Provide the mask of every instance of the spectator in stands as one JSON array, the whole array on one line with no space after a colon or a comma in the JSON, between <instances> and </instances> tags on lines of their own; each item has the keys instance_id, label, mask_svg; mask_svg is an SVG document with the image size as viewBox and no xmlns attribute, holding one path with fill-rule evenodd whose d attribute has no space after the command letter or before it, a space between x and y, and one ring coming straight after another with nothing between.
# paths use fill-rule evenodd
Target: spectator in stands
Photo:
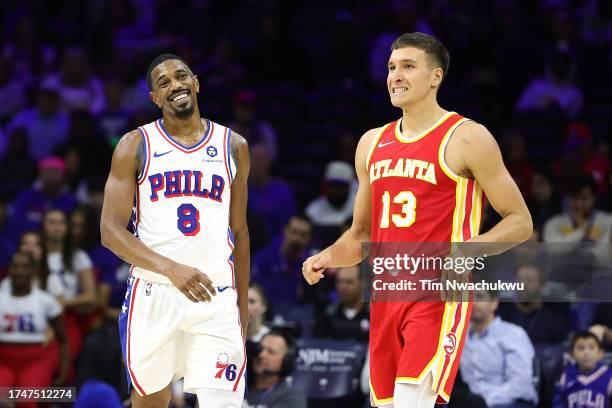
<instances>
[{"instance_id":1,"label":"spectator in stands","mask_svg":"<svg viewBox=\"0 0 612 408\"><path fill-rule=\"evenodd\" d=\"M468 385L471 392L482 397L489 408L521 408L535 407L538 397L533 382L533 369L534 349L526 332L519 326L504 321L495 315L499 303L496 292L478 291L474 295L474 299L471 322L462 355L460 368L462 378Z\"/></svg>"},{"instance_id":2,"label":"spectator in stands","mask_svg":"<svg viewBox=\"0 0 612 408\"><path fill-rule=\"evenodd\" d=\"M275 129L267 122L258 118L256 110L257 102L256 93L252 90L245 89L238 92L234 100L234 117L230 127L235 131L244 136L250 144L263 144L267 149L270 154L272 160L278 159L278 139Z\"/></svg>"},{"instance_id":3,"label":"spectator in stands","mask_svg":"<svg viewBox=\"0 0 612 408\"><path fill-rule=\"evenodd\" d=\"M82 312L89 311L95 304L95 281L93 271L93 265L90 258L83 250L75 248L69 232L69 225L65 213L60 210L53 209L47 212L44 217L42 229L47 262L50 274L42 281L46 283L46 287L49 292L58 298L63 307L72 312Z\"/></svg>"},{"instance_id":4,"label":"spectator in stands","mask_svg":"<svg viewBox=\"0 0 612 408\"><path fill-rule=\"evenodd\" d=\"M571 355L574 362L566 367L557 385L552 408L575 408L608 407L612 399L612 369L601 361L604 354L600 340L592 332L577 332L573 339L571 346Z\"/></svg>"},{"instance_id":5,"label":"spectator in stands","mask_svg":"<svg viewBox=\"0 0 612 408\"><path fill-rule=\"evenodd\" d=\"M367 343L369 340L369 329L370 327L368 303L362 302L362 297L363 285L360 276L359 266L356 265L337 269L335 276L336 291L338 296L338 301L328 307L324 314L318 317L314 331L314 335L318 337L330 337L334 339L353 339L357 341Z\"/></svg>"},{"instance_id":6,"label":"spectator in stands","mask_svg":"<svg viewBox=\"0 0 612 408\"><path fill-rule=\"evenodd\" d=\"M311 220L315 226L334 226L341 227L348 218L352 217L355 196L356 192L355 185L355 179L353 167L347 163L338 161L327 164L324 176L324 192L322 196L314 200L306 207L305 212Z\"/></svg>"},{"instance_id":7,"label":"spectator in stands","mask_svg":"<svg viewBox=\"0 0 612 408\"><path fill-rule=\"evenodd\" d=\"M70 116L71 122L68 141L57 149L57 153L66 158L70 155L77 155L78 159L77 163L78 165L71 169L71 174L72 178L70 186L74 192L79 184L85 178L98 177L106 172L110 167L110 163L112 155L112 150L109 144L101 137L96 132L96 124L94 118L88 111L73 111Z\"/></svg>"},{"instance_id":8,"label":"spectator in stands","mask_svg":"<svg viewBox=\"0 0 612 408\"><path fill-rule=\"evenodd\" d=\"M270 328L265 323L265 316L268 309L268 301L261 286L255 283L251 283L248 293L248 299L249 321L247 336L248 340L255 343L259 343L263 337L265 335L270 332Z\"/></svg>"},{"instance_id":9,"label":"spectator in stands","mask_svg":"<svg viewBox=\"0 0 612 408\"><path fill-rule=\"evenodd\" d=\"M35 272L33 259L28 253L16 252L12 257L9 269L10 283L10 290L0 295L0 386L9 387L45 387L64 384L68 369L68 347L61 306L53 296L33 285ZM55 348L46 346L46 332L51 326L59 343L59 357ZM58 376L53 380L53 374L59 365ZM35 402L26 406L36 406Z\"/></svg>"},{"instance_id":10,"label":"spectator in stands","mask_svg":"<svg viewBox=\"0 0 612 408\"><path fill-rule=\"evenodd\" d=\"M237 84L241 84L245 78L245 68L241 64L237 62L235 56L237 47L225 36L220 36L214 45L212 56L195 70L199 75L203 85L207 88L228 89L234 89Z\"/></svg>"},{"instance_id":11,"label":"spectator in stands","mask_svg":"<svg viewBox=\"0 0 612 408\"><path fill-rule=\"evenodd\" d=\"M44 29L42 24L34 18L34 13L28 12L26 8L22 8L19 12L5 14L7 18L4 25L6 34L3 42L2 55L14 65L14 75L29 85L36 80L36 78L49 72L53 66L56 58L56 50L52 47L44 42L41 33ZM52 18L46 18L45 21L49 22Z\"/></svg>"},{"instance_id":12,"label":"spectator in stands","mask_svg":"<svg viewBox=\"0 0 612 408\"><path fill-rule=\"evenodd\" d=\"M592 132L590 126L582 122L570 123L566 130L563 155L556 160L553 167L555 172L560 180L571 179L575 174L577 170L591 176L597 182L599 193L605 193L607 180L606 179L607 175L611 168L610 163L606 156L607 152L602 152L594 149L594 143L592 139Z\"/></svg>"},{"instance_id":13,"label":"spectator in stands","mask_svg":"<svg viewBox=\"0 0 612 408\"><path fill-rule=\"evenodd\" d=\"M569 118L575 118L581 110L583 102L582 90L574 83L575 63L575 58L570 52L563 49L556 49L548 58L546 65L546 75L542 78L537 78L531 81L523 92L517 104L517 111L532 111L548 112L558 110L562 112Z\"/></svg>"},{"instance_id":14,"label":"spectator in stands","mask_svg":"<svg viewBox=\"0 0 612 408\"><path fill-rule=\"evenodd\" d=\"M568 189L569 197L569 213L559 214L553 217L545 224L543 237L545 242L560 242L567 243L596 242L609 243L612 231L612 217L608 214L595 209L596 200L598 188L596 183L590 176L580 175L571 181Z\"/></svg>"},{"instance_id":15,"label":"spectator in stands","mask_svg":"<svg viewBox=\"0 0 612 408\"><path fill-rule=\"evenodd\" d=\"M251 147L251 159L252 163L251 170L249 174L249 210L264 220L266 224L269 237L274 238L282 232L282 228L286 225L290 217L296 213L296 202L292 191L287 183L279 178L273 177L271 173L272 159L270 150L264 144L256 144Z\"/></svg>"},{"instance_id":16,"label":"spectator in stands","mask_svg":"<svg viewBox=\"0 0 612 408\"><path fill-rule=\"evenodd\" d=\"M529 191L531 187L531 180L534 170L534 166L531 164L527 153L524 136L520 133L516 131L512 131L506 136L504 146L504 161L509 172L517 184L521 192L525 197L529 195Z\"/></svg>"},{"instance_id":17,"label":"spectator in stands","mask_svg":"<svg viewBox=\"0 0 612 408\"><path fill-rule=\"evenodd\" d=\"M65 181L66 167L65 163L62 159L55 157L49 157L40 161L38 165L38 170L39 178L32 188L25 190L18 194L13 203L15 220L18 226L23 230L35 230L40 228L44 212L53 209L58 209L66 213L72 210L76 206L76 201L72 194L66 191L67 189Z\"/></svg>"},{"instance_id":18,"label":"spectator in stands","mask_svg":"<svg viewBox=\"0 0 612 408\"><path fill-rule=\"evenodd\" d=\"M85 251L93 263L95 270L95 274L99 283L98 292L98 305L102 312L103 317L109 321L115 326L118 318L125 294L127 278L129 277L129 265L115 255L101 244L99 232L99 218L93 206L79 205L70 215L70 232L73 245Z\"/></svg>"},{"instance_id":19,"label":"spectator in stands","mask_svg":"<svg viewBox=\"0 0 612 408\"><path fill-rule=\"evenodd\" d=\"M9 59L0 56L0 98L3 102L0 106L0 124L4 124L6 120L23 108L25 104L27 95L26 89L26 85L23 80L18 75L14 75L14 69L13 65Z\"/></svg>"},{"instance_id":20,"label":"spectator in stands","mask_svg":"<svg viewBox=\"0 0 612 408\"><path fill-rule=\"evenodd\" d=\"M42 236L40 232L36 231L26 231L21 236L19 240L19 251L24 252L30 255L34 262L34 268L35 272L33 280L40 286L45 286L40 283L41 276L48 276L48 268L42 240Z\"/></svg>"},{"instance_id":21,"label":"spectator in stands","mask_svg":"<svg viewBox=\"0 0 612 408\"><path fill-rule=\"evenodd\" d=\"M74 46L66 49L63 55L59 72L51 75L43 81L43 86L51 86L58 89L64 108L70 111L75 110L86 110L94 114L101 112L105 106L105 100L103 84L92 72L86 50L82 47Z\"/></svg>"},{"instance_id":22,"label":"spectator in stands","mask_svg":"<svg viewBox=\"0 0 612 408\"><path fill-rule=\"evenodd\" d=\"M527 196L527 204L533 219L534 229L540 231L540 236L545 223L553 216L559 213L561 209L561 201L559 193L556 186L557 184L553 175L547 171L540 169L534 172L531 178L530 192Z\"/></svg>"},{"instance_id":23,"label":"spectator in stands","mask_svg":"<svg viewBox=\"0 0 612 408\"><path fill-rule=\"evenodd\" d=\"M7 206L5 201L0 198L0 281L5 275L5 267L7 267L11 256L15 249L15 233L9 222L9 218L7 212Z\"/></svg>"},{"instance_id":24,"label":"spectator in stands","mask_svg":"<svg viewBox=\"0 0 612 408\"><path fill-rule=\"evenodd\" d=\"M70 123L69 116L61 110L58 88L50 85L44 85L39 89L36 107L24 110L17 114L8 124L6 130L6 134L11 134L15 129L22 128L24 129L29 142L29 150L31 158L37 161L49 156L53 153L54 149L66 141L68 137L68 132Z\"/></svg>"},{"instance_id":25,"label":"spectator in stands","mask_svg":"<svg viewBox=\"0 0 612 408\"><path fill-rule=\"evenodd\" d=\"M527 333L533 345L560 343L566 340L569 332L568 324L569 316L563 316L558 309L542 300L542 289L544 282L541 270L535 265L528 265L520 266L516 273L516 281L524 284L524 290L518 292L516 302L500 304L499 316L505 321L521 326Z\"/></svg>"},{"instance_id":26,"label":"spectator in stands","mask_svg":"<svg viewBox=\"0 0 612 408\"><path fill-rule=\"evenodd\" d=\"M30 157L28 141L24 128L16 128L8 136L8 141L4 158L0 159L0 191L2 191L3 195L12 197L20 191L29 187L36 177L36 167L35 163Z\"/></svg>"},{"instance_id":27,"label":"spectator in stands","mask_svg":"<svg viewBox=\"0 0 612 408\"><path fill-rule=\"evenodd\" d=\"M311 237L312 227L308 219L299 215L293 215L284 229L284 234L276 239L267 246L255 254L252 264L252 279L261 285L270 299L274 299L274 305L287 304L294 304L303 297L303 291L304 281L302 277L302 265L308 255L308 247Z\"/></svg>"},{"instance_id":28,"label":"spectator in stands","mask_svg":"<svg viewBox=\"0 0 612 408\"><path fill-rule=\"evenodd\" d=\"M123 85L119 79L114 78L104 82L104 87L107 103L105 109L97 115L96 119L101 135L111 147L115 147L120 139L128 130L130 123L130 113L124 108L123 101L124 90Z\"/></svg>"},{"instance_id":29,"label":"spectator in stands","mask_svg":"<svg viewBox=\"0 0 612 408\"><path fill-rule=\"evenodd\" d=\"M45 214L42 227L44 248L46 249L46 259L48 267L48 276L41 276L41 282L47 285L42 287L56 297L66 311L66 323L71 355L71 362L75 360L81 349L83 337L86 331L88 322L83 320L87 313L91 312L96 304L95 281L92 262L85 252L75 248L70 237L67 216L60 210L50 210Z\"/></svg>"},{"instance_id":30,"label":"spectator in stands","mask_svg":"<svg viewBox=\"0 0 612 408\"><path fill-rule=\"evenodd\" d=\"M290 335L278 330L273 330L264 336L261 342L261 350L253 362L255 377L253 386L249 388L246 398L247 408L282 408L286 407L297 408L307 408L306 396L302 390L291 387L285 378L291 375L294 369L298 351L295 341Z\"/></svg>"}]
</instances>

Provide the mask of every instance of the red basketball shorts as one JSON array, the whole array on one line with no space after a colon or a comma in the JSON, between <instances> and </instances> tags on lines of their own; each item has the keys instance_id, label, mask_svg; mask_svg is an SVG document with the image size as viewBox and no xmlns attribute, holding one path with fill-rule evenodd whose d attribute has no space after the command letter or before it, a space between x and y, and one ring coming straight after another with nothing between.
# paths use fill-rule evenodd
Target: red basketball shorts
<instances>
[{"instance_id":1,"label":"red basketball shorts","mask_svg":"<svg viewBox=\"0 0 612 408\"><path fill-rule=\"evenodd\" d=\"M438 394L437 403L448 403L457 372L472 307L471 302L453 302L431 301L409 302L392 302L372 301L371 307L370 352L370 384L372 399L376 405L392 404L395 383L420 384L430 372L433 377L433 391Z\"/></svg>"}]
</instances>

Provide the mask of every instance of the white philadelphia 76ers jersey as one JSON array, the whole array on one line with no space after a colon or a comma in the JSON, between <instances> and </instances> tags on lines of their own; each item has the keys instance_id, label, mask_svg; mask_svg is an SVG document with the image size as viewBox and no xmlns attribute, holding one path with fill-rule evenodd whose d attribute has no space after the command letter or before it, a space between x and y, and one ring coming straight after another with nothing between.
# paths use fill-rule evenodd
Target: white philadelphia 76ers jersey
<instances>
[{"instance_id":1,"label":"white philadelphia 76ers jersey","mask_svg":"<svg viewBox=\"0 0 612 408\"><path fill-rule=\"evenodd\" d=\"M145 143L145 163L138 178L133 218L134 234L146 245L158 253L175 261L198 269L208 275L214 286L234 286L234 278L232 252L233 248L233 238L229 225L230 193L232 179L236 169L230 154L230 129L207 120L207 131L199 143L191 147L183 146L170 135L163 126L163 119L139 127ZM166 276L133 266L132 273L135 277L159 283L171 283Z\"/></svg>"}]
</instances>

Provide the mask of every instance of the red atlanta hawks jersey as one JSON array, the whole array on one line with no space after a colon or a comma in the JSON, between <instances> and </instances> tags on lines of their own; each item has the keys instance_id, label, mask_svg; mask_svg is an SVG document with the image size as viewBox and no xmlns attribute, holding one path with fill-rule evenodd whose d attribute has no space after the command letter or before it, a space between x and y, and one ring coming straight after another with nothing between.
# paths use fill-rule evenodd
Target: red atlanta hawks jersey
<instances>
[{"instance_id":1,"label":"red atlanta hawks jersey","mask_svg":"<svg viewBox=\"0 0 612 408\"><path fill-rule=\"evenodd\" d=\"M448 112L428 130L413 138L407 139L401 135L401 119L383 126L376 136L367 156L366 164L371 186L372 212L371 241L376 242L436 243L449 242L462 242L478 234L483 209L484 197L483 191L475 180L461 177L454 173L444 161L444 152L449 140L455 129L462 123L469 120L454 112Z\"/></svg>"}]
</instances>

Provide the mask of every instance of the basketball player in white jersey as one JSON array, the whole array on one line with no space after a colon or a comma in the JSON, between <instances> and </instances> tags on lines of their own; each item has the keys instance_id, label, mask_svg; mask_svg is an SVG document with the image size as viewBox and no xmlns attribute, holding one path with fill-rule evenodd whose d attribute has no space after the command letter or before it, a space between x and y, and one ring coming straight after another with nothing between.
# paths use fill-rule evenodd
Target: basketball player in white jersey
<instances>
[{"instance_id":1,"label":"basketball player in white jersey","mask_svg":"<svg viewBox=\"0 0 612 408\"><path fill-rule=\"evenodd\" d=\"M122 345L134 407L168 407L171 382L184 376L184 391L197 394L200 405L213 408L240 408L244 397L245 367L244 337L248 320L249 240L246 222L247 178L250 166L248 147L244 138L227 128L201 117L197 103L198 79L182 59L173 54L162 54L154 59L147 72L151 100L161 109L163 118L125 134L114 152L110 174L106 184L101 226L103 244L132 265L126 296L119 322ZM132 220L134 234L125 228Z\"/></svg>"}]
</instances>

